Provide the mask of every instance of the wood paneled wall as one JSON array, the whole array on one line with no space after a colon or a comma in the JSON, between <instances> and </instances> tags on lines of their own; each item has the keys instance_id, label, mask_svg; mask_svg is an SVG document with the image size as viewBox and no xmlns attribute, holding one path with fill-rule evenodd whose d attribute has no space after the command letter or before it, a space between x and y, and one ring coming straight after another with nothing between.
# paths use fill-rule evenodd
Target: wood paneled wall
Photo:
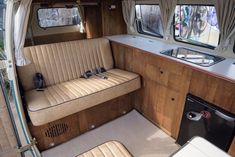
<instances>
[{"instance_id":1,"label":"wood paneled wall","mask_svg":"<svg viewBox=\"0 0 235 157\"><path fill-rule=\"evenodd\" d=\"M84 7L85 11L86 19L86 37L87 39L94 38L102 37L102 22L101 18L102 14L100 7L101 6L90 6L88 7Z\"/></svg>"},{"instance_id":2,"label":"wood paneled wall","mask_svg":"<svg viewBox=\"0 0 235 157\"><path fill-rule=\"evenodd\" d=\"M234 138L231 145L229 150L228 153L234 157L235 157L235 138Z\"/></svg>"},{"instance_id":3,"label":"wood paneled wall","mask_svg":"<svg viewBox=\"0 0 235 157\"><path fill-rule=\"evenodd\" d=\"M96 38L109 35L126 34L126 25L123 19L121 0L81 0L81 2L96 2L99 4L97 5L86 5L84 6L85 18L86 24L85 22L86 34L83 34L79 32L61 33L39 36L35 36L33 37L35 45L60 42L74 40ZM31 46L32 44L30 41L30 39L26 39L25 47L26 46ZM37 0L34 2L46 3L46 1L44 0ZM117 8L109 10L110 6L111 5L115 5L116 7ZM52 4L55 4L55 0L52 0L48 3ZM61 3L67 3L64 1L58 1ZM70 1L67 2L76 2L72 0ZM70 29L69 26L68 29Z\"/></svg>"},{"instance_id":4,"label":"wood paneled wall","mask_svg":"<svg viewBox=\"0 0 235 157\"><path fill-rule=\"evenodd\" d=\"M235 114L235 84L200 71L195 70L181 63L156 55L114 42L111 42L116 67L137 73L142 76L142 89L136 92L133 98L134 103L137 110L171 136L176 139L178 136L181 120L187 93L190 93L216 105ZM231 154L235 152L235 138L230 150Z\"/></svg>"},{"instance_id":5,"label":"wood paneled wall","mask_svg":"<svg viewBox=\"0 0 235 157\"><path fill-rule=\"evenodd\" d=\"M122 0L108 0L102 1L96 0L99 4L99 6L89 6L85 7L86 22L87 38L94 38L98 37L111 35L126 34L126 25L123 18L122 9L122 3L121 5ZM110 5L115 5L116 9L110 9ZM95 0L91 1L94 2ZM87 3L88 0L86 0Z\"/></svg>"},{"instance_id":6,"label":"wood paneled wall","mask_svg":"<svg viewBox=\"0 0 235 157\"><path fill-rule=\"evenodd\" d=\"M60 42L76 40L86 39L86 34L84 33L74 32L70 32L72 33L66 33L56 34L41 36L37 36L33 37L34 41L34 44L37 45L47 44ZM25 47L30 46L32 46L31 40L30 39L26 39L25 43Z\"/></svg>"},{"instance_id":7,"label":"wood paneled wall","mask_svg":"<svg viewBox=\"0 0 235 157\"><path fill-rule=\"evenodd\" d=\"M115 35L120 34L126 34L126 25L123 18L122 9L122 0L103 0L105 1L101 1L102 19L103 36ZM110 5L114 5L117 7L114 9L110 9Z\"/></svg>"},{"instance_id":8,"label":"wood paneled wall","mask_svg":"<svg viewBox=\"0 0 235 157\"><path fill-rule=\"evenodd\" d=\"M195 71L194 70L191 79L190 88L189 92L207 101L217 105L222 108L230 112L235 113L235 84L222 79L217 78L201 72Z\"/></svg>"}]
</instances>

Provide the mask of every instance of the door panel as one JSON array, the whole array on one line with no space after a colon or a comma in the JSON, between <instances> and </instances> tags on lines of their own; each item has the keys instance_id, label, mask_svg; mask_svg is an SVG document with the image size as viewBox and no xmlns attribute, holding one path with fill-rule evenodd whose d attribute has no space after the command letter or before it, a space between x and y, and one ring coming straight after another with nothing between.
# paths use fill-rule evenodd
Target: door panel
<instances>
[{"instance_id":1,"label":"door panel","mask_svg":"<svg viewBox=\"0 0 235 157\"><path fill-rule=\"evenodd\" d=\"M3 157L19 157L20 155L20 154L16 149L17 143L13 128L10 118L7 108L5 100L2 89L1 85L0 87L0 156Z\"/></svg>"}]
</instances>

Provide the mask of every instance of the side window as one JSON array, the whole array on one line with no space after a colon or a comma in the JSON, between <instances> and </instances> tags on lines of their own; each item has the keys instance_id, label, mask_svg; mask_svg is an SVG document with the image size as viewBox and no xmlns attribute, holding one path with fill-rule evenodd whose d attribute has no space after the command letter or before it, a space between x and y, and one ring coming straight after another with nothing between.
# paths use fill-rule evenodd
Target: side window
<instances>
[{"instance_id":1,"label":"side window","mask_svg":"<svg viewBox=\"0 0 235 157\"><path fill-rule=\"evenodd\" d=\"M43 28L55 27L64 26L76 25L80 24L80 18L78 10L78 8L40 8L42 9L38 9L37 14L38 16L39 26Z\"/></svg>"},{"instance_id":2,"label":"side window","mask_svg":"<svg viewBox=\"0 0 235 157\"><path fill-rule=\"evenodd\" d=\"M136 12L137 28L138 32L142 34L150 35L152 36L163 37L163 27L161 19L161 14L159 5L136 5L135 8Z\"/></svg>"},{"instance_id":3,"label":"side window","mask_svg":"<svg viewBox=\"0 0 235 157\"><path fill-rule=\"evenodd\" d=\"M217 47L219 42L220 32L218 26L216 11L214 6L198 5L177 5L175 10L174 27L174 36L175 40L204 47L213 48Z\"/></svg>"},{"instance_id":4,"label":"side window","mask_svg":"<svg viewBox=\"0 0 235 157\"><path fill-rule=\"evenodd\" d=\"M5 58L4 47L4 36L5 28L4 29L5 22L4 24L5 18L5 11L6 7L5 9L6 6L3 0L2 2L1 0L0 5L0 60L3 60L7 58Z\"/></svg>"}]
</instances>

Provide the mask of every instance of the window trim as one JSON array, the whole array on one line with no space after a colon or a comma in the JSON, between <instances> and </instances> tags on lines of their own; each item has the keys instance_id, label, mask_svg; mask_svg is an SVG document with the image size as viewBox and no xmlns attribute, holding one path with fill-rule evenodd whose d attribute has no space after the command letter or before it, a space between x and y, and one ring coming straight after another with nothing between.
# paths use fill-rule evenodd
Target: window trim
<instances>
[{"instance_id":1,"label":"window trim","mask_svg":"<svg viewBox=\"0 0 235 157\"><path fill-rule=\"evenodd\" d=\"M0 6L2 10L2 28L0 28L2 32L2 41L0 41L1 42L3 43L1 43L0 44L2 44L2 47L1 46L0 49L2 48L2 53L1 51L0 53L4 54L3 55L2 58L4 55L4 59L6 59L6 56L5 47L6 49L5 44L6 40L5 39L5 29L6 15L6 3L4 0L0 5Z\"/></svg>"},{"instance_id":2,"label":"window trim","mask_svg":"<svg viewBox=\"0 0 235 157\"><path fill-rule=\"evenodd\" d=\"M235 41L234 39L233 51L234 55L235 53Z\"/></svg>"},{"instance_id":3,"label":"window trim","mask_svg":"<svg viewBox=\"0 0 235 157\"><path fill-rule=\"evenodd\" d=\"M135 17L137 32L140 34L145 35L153 37L156 37L162 39L164 38L164 36L159 34L160 35L152 33L148 33L144 31L142 30L144 29L140 30L139 28L141 24L141 22L137 19L136 10L135 8L135 16ZM161 11L160 5L157 3L139 3L135 4L135 6L136 8L136 5L158 5ZM161 20L162 22L162 19Z\"/></svg>"},{"instance_id":4,"label":"window trim","mask_svg":"<svg viewBox=\"0 0 235 157\"><path fill-rule=\"evenodd\" d=\"M197 46L210 49L215 50L217 47L211 46L213 45L205 44L200 42L196 42L199 43L199 44L188 42L181 40L176 39L175 32L175 25L176 27L175 20L175 14L174 12L173 21L173 39L177 42L185 43L191 45ZM211 4L191 4L189 3L185 4L187 3L179 4L180 3L176 4L176 6L179 5L184 5L199 6L211 6L215 7L215 5ZM218 45L216 46L219 46L220 40L220 38L221 36L219 31L219 36Z\"/></svg>"},{"instance_id":5,"label":"window trim","mask_svg":"<svg viewBox=\"0 0 235 157\"><path fill-rule=\"evenodd\" d=\"M54 28L63 27L76 26L76 24L64 25L54 26L46 27L42 27L40 24L40 22L38 12L40 9L63 9L61 8L65 9L63 8L68 9L77 8L78 9L76 6L74 7L69 8L65 6L66 7L41 7L36 10L37 18L37 23L40 28L45 30L46 29ZM80 18L79 12L78 10L78 15Z\"/></svg>"}]
</instances>

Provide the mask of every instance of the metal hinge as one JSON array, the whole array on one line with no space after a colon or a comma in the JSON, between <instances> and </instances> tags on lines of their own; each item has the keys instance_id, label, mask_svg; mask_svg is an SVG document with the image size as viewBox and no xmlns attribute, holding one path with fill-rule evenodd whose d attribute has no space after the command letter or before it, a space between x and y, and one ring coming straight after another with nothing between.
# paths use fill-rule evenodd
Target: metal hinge
<instances>
[{"instance_id":1,"label":"metal hinge","mask_svg":"<svg viewBox=\"0 0 235 157\"><path fill-rule=\"evenodd\" d=\"M28 150L33 146L35 146L37 142L35 138L33 138L30 142L30 143L24 146L18 147L17 150L19 152L24 152Z\"/></svg>"}]
</instances>

